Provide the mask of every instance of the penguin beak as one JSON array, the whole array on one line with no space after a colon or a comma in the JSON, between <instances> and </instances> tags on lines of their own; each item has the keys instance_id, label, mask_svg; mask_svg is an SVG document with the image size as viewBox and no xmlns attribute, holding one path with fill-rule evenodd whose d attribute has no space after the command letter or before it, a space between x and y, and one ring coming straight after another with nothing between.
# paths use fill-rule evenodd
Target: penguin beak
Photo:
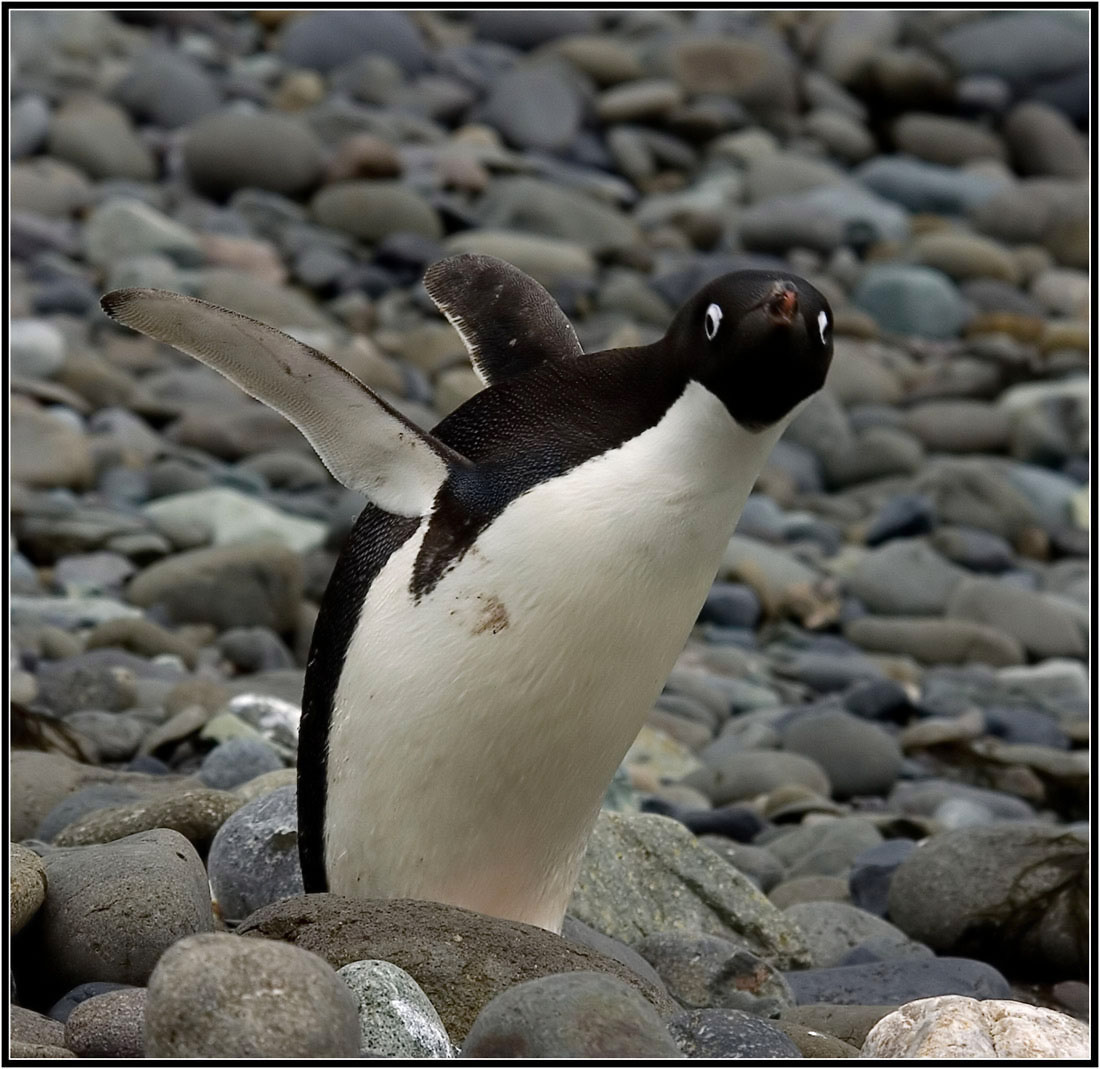
<instances>
[{"instance_id":1,"label":"penguin beak","mask_svg":"<svg viewBox=\"0 0 1100 1069\"><path fill-rule=\"evenodd\" d=\"M798 310L798 294L794 286L788 282L777 283L774 293L765 302L765 307L770 318L776 325L787 326L791 325Z\"/></svg>"}]
</instances>

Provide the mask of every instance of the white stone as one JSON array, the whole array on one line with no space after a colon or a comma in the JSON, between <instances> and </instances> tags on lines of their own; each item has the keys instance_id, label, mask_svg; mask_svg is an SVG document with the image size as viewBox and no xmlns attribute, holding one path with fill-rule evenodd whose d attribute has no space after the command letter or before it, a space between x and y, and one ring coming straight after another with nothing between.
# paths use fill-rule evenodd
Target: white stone
<instances>
[{"instance_id":1,"label":"white stone","mask_svg":"<svg viewBox=\"0 0 1100 1069\"><path fill-rule=\"evenodd\" d=\"M325 538L326 528L323 523L285 513L261 500L227 487L216 487L180 493L157 499L144 507L143 512L155 521L174 522L201 517L211 529L213 544L217 545L268 538L277 540L296 552L306 552L320 545Z\"/></svg>"},{"instance_id":2,"label":"white stone","mask_svg":"<svg viewBox=\"0 0 1100 1069\"><path fill-rule=\"evenodd\" d=\"M1090 1047L1090 1032L1085 1024L1063 1013L1010 1000L978 1000L962 996L946 995L907 1003L880 1020L868 1034L860 1054L866 1058L935 1058L940 1059L1015 1058L1088 1059Z\"/></svg>"}]
</instances>

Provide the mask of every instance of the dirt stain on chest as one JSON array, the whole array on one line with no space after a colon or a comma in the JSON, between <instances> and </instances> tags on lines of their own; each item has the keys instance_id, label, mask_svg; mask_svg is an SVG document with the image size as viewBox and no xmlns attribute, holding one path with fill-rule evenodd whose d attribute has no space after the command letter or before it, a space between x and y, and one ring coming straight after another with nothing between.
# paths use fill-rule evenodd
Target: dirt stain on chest
<instances>
[{"instance_id":1,"label":"dirt stain on chest","mask_svg":"<svg viewBox=\"0 0 1100 1069\"><path fill-rule=\"evenodd\" d=\"M509 626L510 621L507 609L503 602L494 595L478 595L481 602L477 622L471 633L476 636L488 631L495 635Z\"/></svg>"}]
</instances>

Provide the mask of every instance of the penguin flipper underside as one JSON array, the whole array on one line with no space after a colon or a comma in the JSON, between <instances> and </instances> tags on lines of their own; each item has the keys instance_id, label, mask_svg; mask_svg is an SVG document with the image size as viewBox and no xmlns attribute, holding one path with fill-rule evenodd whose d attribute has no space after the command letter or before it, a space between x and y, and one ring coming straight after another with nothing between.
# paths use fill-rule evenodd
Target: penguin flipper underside
<instances>
[{"instance_id":1,"label":"penguin flipper underside","mask_svg":"<svg viewBox=\"0 0 1100 1069\"><path fill-rule=\"evenodd\" d=\"M424 275L424 286L431 298L462 337L477 375L489 386L525 372L544 361L566 359L584 354L571 324L551 295L535 280L507 262L488 255L461 254L434 263Z\"/></svg>"},{"instance_id":2,"label":"penguin flipper underside","mask_svg":"<svg viewBox=\"0 0 1100 1069\"><path fill-rule=\"evenodd\" d=\"M407 517L426 515L431 510L437 491L452 469L470 464L465 458L416 426L327 356L266 324L201 300L169 291L136 288L111 291L100 300L103 309L110 318L173 347L210 366L293 423L310 442L325 465L339 482L366 495L371 502L388 512Z\"/></svg>"}]
</instances>

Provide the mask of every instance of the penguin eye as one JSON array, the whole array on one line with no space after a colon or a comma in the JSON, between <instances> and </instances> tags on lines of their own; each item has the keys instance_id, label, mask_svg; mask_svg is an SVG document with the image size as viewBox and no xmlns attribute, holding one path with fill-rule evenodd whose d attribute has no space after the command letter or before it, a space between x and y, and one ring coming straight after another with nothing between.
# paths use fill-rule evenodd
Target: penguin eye
<instances>
[{"instance_id":1,"label":"penguin eye","mask_svg":"<svg viewBox=\"0 0 1100 1069\"><path fill-rule=\"evenodd\" d=\"M823 310L818 313L817 321L822 345L827 345L828 341L829 323L827 313Z\"/></svg>"},{"instance_id":2,"label":"penguin eye","mask_svg":"<svg viewBox=\"0 0 1100 1069\"><path fill-rule=\"evenodd\" d=\"M716 335L723 316L721 308L717 304L713 303L708 306L705 315L705 329L707 340L713 340Z\"/></svg>"}]
</instances>

